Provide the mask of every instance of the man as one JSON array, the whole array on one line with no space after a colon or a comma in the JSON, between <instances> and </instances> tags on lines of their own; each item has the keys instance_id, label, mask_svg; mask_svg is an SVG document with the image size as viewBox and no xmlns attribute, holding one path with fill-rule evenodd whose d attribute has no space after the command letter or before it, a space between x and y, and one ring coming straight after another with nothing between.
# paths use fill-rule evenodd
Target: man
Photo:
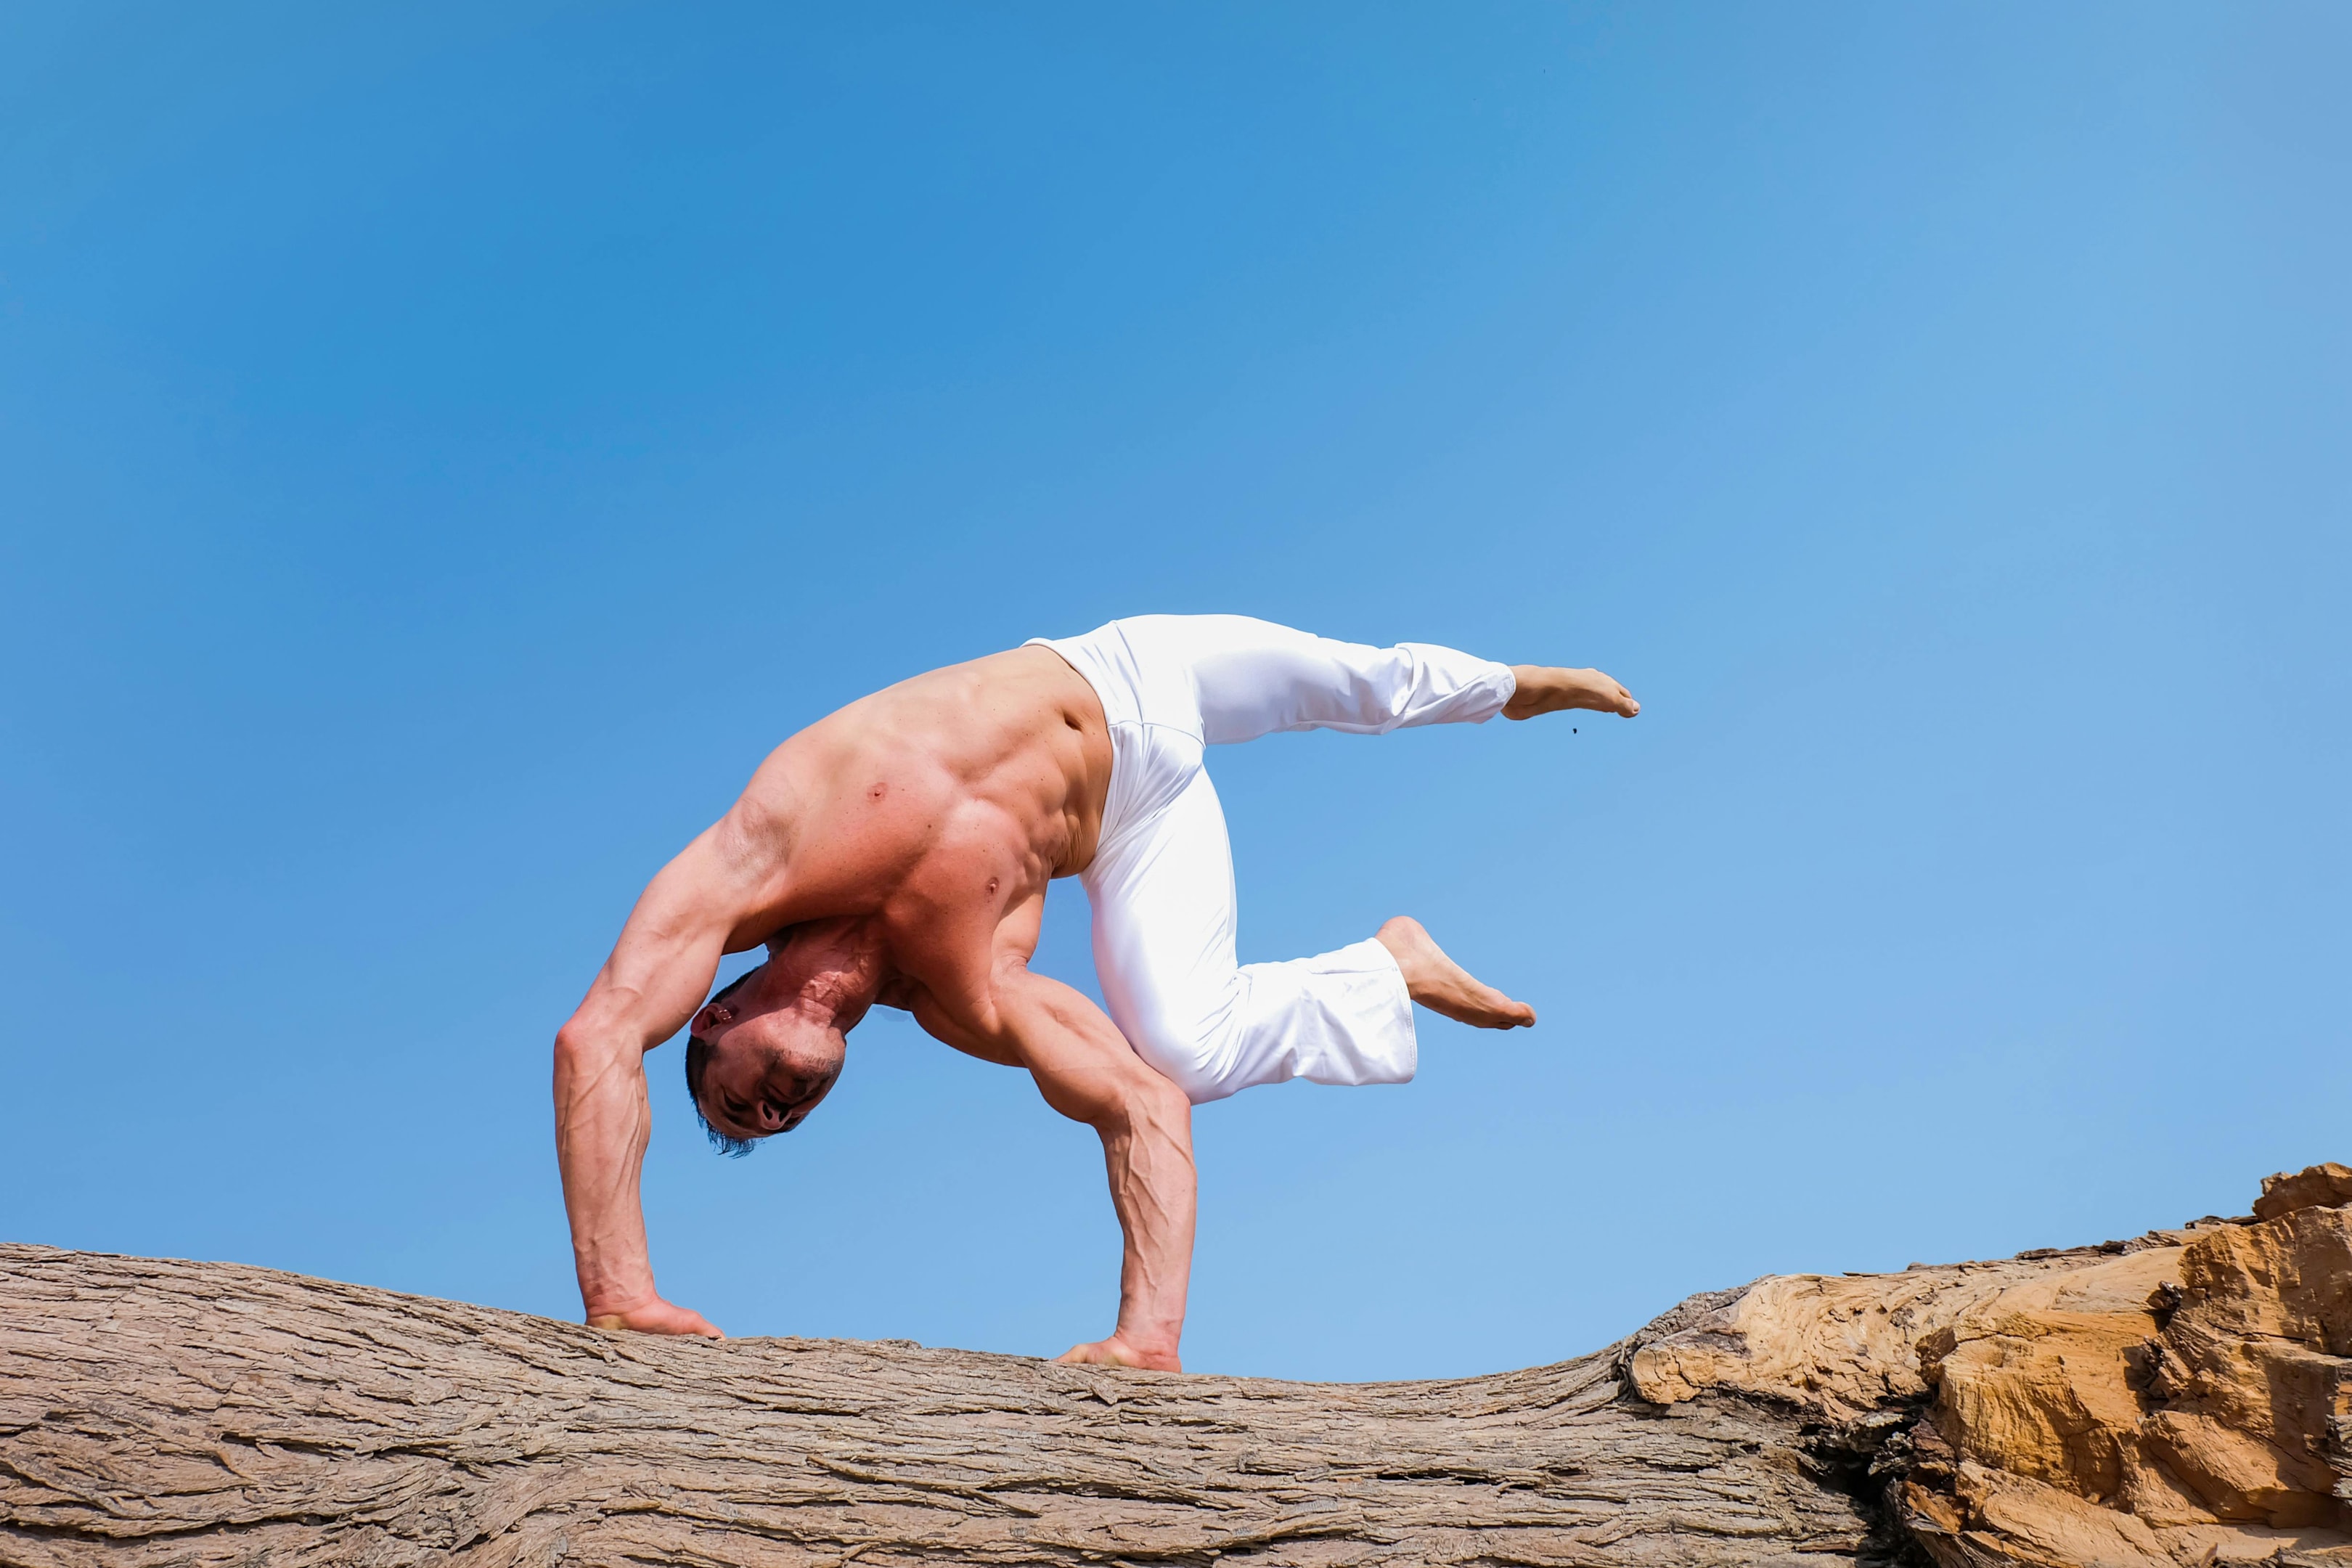
<instances>
[{"instance_id":1,"label":"man","mask_svg":"<svg viewBox=\"0 0 2352 1568\"><path fill-rule=\"evenodd\" d=\"M1177 1371L1196 1210L1189 1109L1251 1086L1301 1077L1332 1085L1405 1081L1415 1070L1412 1003L1483 1028L1532 1026L1534 1011L1472 978L1409 919L1390 920L1372 938L1312 959L1238 966L1229 841L1202 747L1310 727L1360 732L1583 709L1634 716L1640 705L1600 671L1498 664L1424 644L1376 650L1239 616L1144 616L931 672L853 703L789 739L763 762L737 804L654 878L554 1051L557 1143L583 1304L593 1326L719 1337L717 1328L656 1294L640 1208L639 1173L650 1131L642 1056L692 1020L685 1069L695 1105L716 1140L734 1152L801 1123L838 1078L848 1032L874 1004L907 1009L936 1038L983 1059L1029 1069L1048 1105L1100 1133L1125 1247L1115 1331L1060 1359ZM1029 971L1048 882L1078 875L1092 900L1094 952L1109 1016L1076 990ZM769 960L705 1003L721 956L764 944Z\"/></svg>"}]
</instances>

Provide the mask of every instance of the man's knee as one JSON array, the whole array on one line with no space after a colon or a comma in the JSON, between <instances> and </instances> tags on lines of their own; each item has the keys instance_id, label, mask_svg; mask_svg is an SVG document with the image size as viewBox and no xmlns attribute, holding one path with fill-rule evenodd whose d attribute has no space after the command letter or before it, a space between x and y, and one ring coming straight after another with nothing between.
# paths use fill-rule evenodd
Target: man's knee
<instances>
[{"instance_id":1,"label":"man's knee","mask_svg":"<svg viewBox=\"0 0 2352 1568\"><path fill-rule=\"evenodd\" d=\"M1213 1035L1201 1020L1170 1013L1159 1013L1127 1023L1125 1032L1137 1056L1194 1104L1223 1097L1230 1091L1221 1087L1212 1047Z\"/></svg>"}]
</instances>

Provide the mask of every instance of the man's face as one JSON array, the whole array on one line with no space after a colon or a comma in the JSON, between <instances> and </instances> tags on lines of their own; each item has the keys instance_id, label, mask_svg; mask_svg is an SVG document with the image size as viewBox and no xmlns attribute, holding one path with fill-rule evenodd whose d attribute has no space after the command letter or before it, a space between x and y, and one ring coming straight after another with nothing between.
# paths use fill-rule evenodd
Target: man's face
<instances>
[{"instance_id":1,"label":"man's face","mask_svg":"<svg viewBox=\"0 0 2352 1568\"><path fill-rule=\"evenodd\" d=\"M823 1100L838 1078L845 1053L845 1040L839 1031L807 1019L791 1005L763 1010L750 997L756 984L707 1008L694 1021L692 1032L711 1043L712 1055L702 1074L700 1108L706 1120L721 1133L737 1138L758 1139L794 1129Z\"/></svg>"}]
</instances>

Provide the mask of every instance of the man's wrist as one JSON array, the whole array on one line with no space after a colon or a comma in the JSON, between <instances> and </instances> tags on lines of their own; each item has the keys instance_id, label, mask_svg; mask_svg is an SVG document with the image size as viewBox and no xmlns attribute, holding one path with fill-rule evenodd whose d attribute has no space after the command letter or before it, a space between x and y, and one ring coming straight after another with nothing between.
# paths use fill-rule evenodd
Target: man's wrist
<instances>
[{"instance_id":1,"label":"man's wrist","mask_svg":"<svg viewBox=\"0 0 2352 1568\"><path fill-rule=\"evenodd\" d=\"M585 1316L591 1318L625 1316L659 1300L658 1293L650 1287L639 1292L625 1295L615 1292L591 1293L583 1289L582 1296Z\"/></svg>"},{"instance_id":2,"label":"man's wrist","mask_svg":"<svg viewBox=\"0 0 2352 1568\"><path fill-rule=\"evenodd\" d=\"M1143 1354L1173 1358L1179 1354L1181 1324L1169 1328L1154 1330L1133 1329L1123 1325L1114 1330L1114 1338L1123 1345Z\"/></svg>"}]
</instances>

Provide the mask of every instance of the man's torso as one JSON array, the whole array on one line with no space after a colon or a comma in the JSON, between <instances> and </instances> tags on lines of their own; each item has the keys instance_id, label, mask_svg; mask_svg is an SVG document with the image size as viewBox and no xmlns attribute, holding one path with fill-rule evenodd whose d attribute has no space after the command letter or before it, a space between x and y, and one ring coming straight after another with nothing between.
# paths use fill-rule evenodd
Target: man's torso
<instances>
[{"instance_id":1,"label":"man's torso","mask_svg":"<svg viewBox=\"0 0 2352 1568\"><path fill-rule=\"evenodd\" d=\"M982 986L1005 927L1034 942L1034 920L1020 917L1041 901L1048 880L1084 870L1096 850L1111 770L1111 745L1101 706L1091 687L1052 649L1031 646L924 674L850 704L787 740L765 760L720 828L730 852L751 860L761 890L736 918L727 951L744 951L798 921L848 915L875 921L893 966L942 996Z\"/></svg>"}]
</instances>

